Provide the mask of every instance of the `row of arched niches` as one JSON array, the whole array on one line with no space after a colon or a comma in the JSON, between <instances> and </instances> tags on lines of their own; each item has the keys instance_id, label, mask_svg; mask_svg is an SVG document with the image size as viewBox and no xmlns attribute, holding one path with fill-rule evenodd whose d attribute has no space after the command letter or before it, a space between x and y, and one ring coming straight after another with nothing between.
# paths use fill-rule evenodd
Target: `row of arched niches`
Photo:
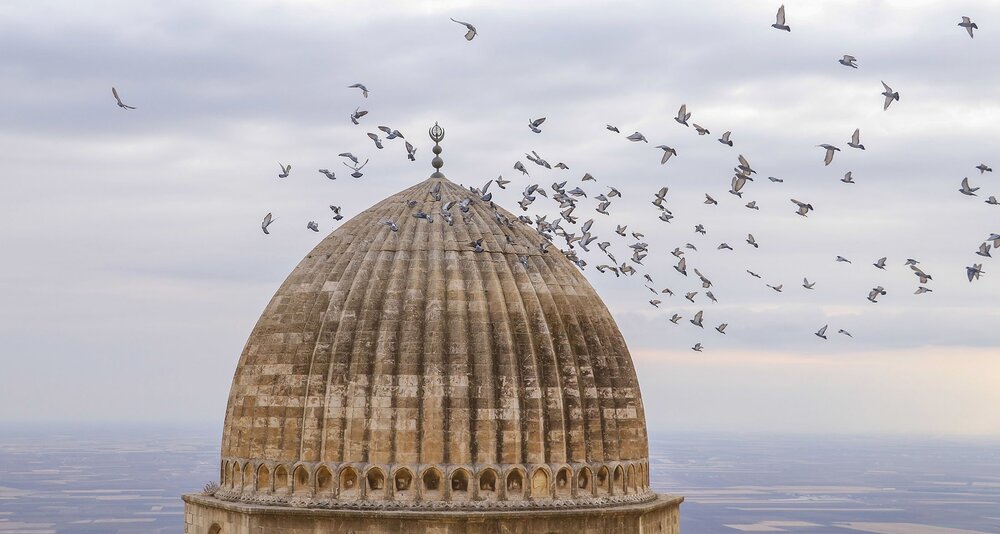
<instances>
[{"instance_id":1,"label":"row of arched niches","mask_svg":"<svg viewBox=\"0 0 1000 534\"><path fill-rule=\"evenodd\" d=\"M264 504L287 504L297 506L341 508L425 508L486 507L509 508L600 506L616 503L633 503L656 499L649 487L648 464L644 461L589 465L520 465L471 467L467 466L398 466L310 463L285 464L226 458L221 465L221 487L215 494L217 498Z\"/></svg>"}]
</instances>

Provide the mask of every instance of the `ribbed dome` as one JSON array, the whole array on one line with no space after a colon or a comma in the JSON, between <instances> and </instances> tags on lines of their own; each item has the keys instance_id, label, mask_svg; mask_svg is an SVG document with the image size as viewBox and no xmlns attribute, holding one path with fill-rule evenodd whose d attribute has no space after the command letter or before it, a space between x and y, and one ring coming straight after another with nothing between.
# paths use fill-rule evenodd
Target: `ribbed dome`
<instances>
[{"instance_id":1,"label":"ribbed dome","mask_svg":"<svg viewBox=\"0 0 1000 534\"><path fill-rule=\"evenodd\" d=\"M542 254L538 245L545 240L531 227L445 179L434 177L388 198L343 224L306 256L278 289L250 336L237 367L229 398L222 444L222 488L218 498L309 506L386 506L391 507L596 505L654 498L648 487L647 438L640 392L628 349L608 309L575 265L554 247ZM473 198L467 214L453 206L454 225L447 224L439 214L444 203ZM481 238L484 252L476 253L468 244ZM433 223L412 216L420 210L432 215ZM430 191L439 183L442 201L434 201ZM398 232L382 223L394 220Z\"/></svg>"}]
</instances>

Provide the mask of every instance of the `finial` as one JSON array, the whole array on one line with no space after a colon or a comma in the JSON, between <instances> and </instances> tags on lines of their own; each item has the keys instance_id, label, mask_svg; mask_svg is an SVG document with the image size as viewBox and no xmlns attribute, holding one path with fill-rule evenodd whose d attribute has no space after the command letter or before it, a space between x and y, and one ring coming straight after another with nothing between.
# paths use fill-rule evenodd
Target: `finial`
<instances>
[{"instance_id":1,"label":"finial","mask_svg":"<svg viewBox=\"0 0 1000 534\"><path fill-rule=\"evenodd\" d=\"M434 126L430 128L428 132L430 137L435 142L435 146L431 149L435 155L432 161L432 165L436 170L431 176L431 178L444 178L444 175L440 171L444 164L443 160L440 156L442 149L439 144L443 139L445 135L445 131L436 121Z\"/></svg>"}]
</instances>

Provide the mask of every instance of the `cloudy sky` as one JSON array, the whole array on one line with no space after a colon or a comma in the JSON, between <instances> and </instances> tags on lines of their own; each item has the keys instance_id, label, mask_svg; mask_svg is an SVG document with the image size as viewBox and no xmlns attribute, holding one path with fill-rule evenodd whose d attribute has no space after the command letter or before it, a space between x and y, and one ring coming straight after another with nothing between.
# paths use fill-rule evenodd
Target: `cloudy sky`
<instances>
[{"instance_id":1,"label":"cloudy sky","mask_svg":"<svg viewBox=\"0 0 1000 534\"><path fill-rule=\"evenodd\" d=\"M428 176L431 143L424 132L437 120L446 128L444 172L455 182L480 185L501 174L514 182L494 199L513 212L525 185L567 180L572 188L587 171L599 180L583 184L592 197L612 185L623 191L607 217L592 212L597 202L583 199L577 211L624 262L631 241L612 234L616 223L644 233L651 249L643 270L678 294L654 310L641 280L599 275L592 267L607 260L594 248L586 272L617 318L634 356L652 430L958 434L1000 434L1000 272L985 258L985 277L971 285L964 276L985 236L1000 231L1000 208L983 202L1000 191L1000 173L980 176L975 164L999 165L1000 71L992 67L1000 50L1000 5L969 1L787 0L789 34L772 29L777 2L717 0L647 1L281 1L153 2L24 0L0 4L0 145L4 160L0 334L0 421L84 421L221 422L233 371L248 333L276 288L302 257L334 227L327 205L341 204L347 217ZM674 272L671 249L691 242L688 262L713 279L718 303L682 299L697 283ZM419 149L410 163L399 140L378 152L365 134L382 123L400 129ZM738 153L746 156L759 173L741 200L726 193ZM362 180L353 180L336 155L346 151L372 158ZM916 258L932 277L931 293L917 296L906 258ZM671 119L683 103L713 135L701 137ZM658 221L651 194L668 185L672 223ZM687 317L705 309L706 330L666 321L675 312ZM571 170L545 170L523 159L530 149ZM880 79L900 92L902 100L883 112ZM480 34L471 44L449 17L474 22ZM983 27L974 40L955 24L966 14ZM807 219L796 216L790 198L811 202L816 209ZM267 211L277 215L270 237L261 234L258 222ZM865 152L845 147L855 127L861 129ZM967 175L981 196L967 198L956 191ZM137 111L120 110L111 97L112 84ZM826 168L820 142L843 148ZM679 155L661 167L660 143L674 147ZM371 111L357 127L347 117L357 105ZM547 116L542 135L529 132L527 120ZM554 204L539 198L531 212L556 214ZM888 289L877 305L865 299L875 284ZM836 63L844 53L858 57L857 71ZM278 161L294 166L289 179L277 180ZM629 143L623 135L642 131L651 143ZM369 99L345 87L356 82L368 84ZM831 326L826 343L812 334L825 323ZM511 169L518 159L529 166L530 178ZM731 129L733 149L714 141ZM337 181L324 179L317 168L336 170ZM761 245L755 250L743 242L750 231ZM304 229L308 220L320 222L320 235ZM818 284L811 293L800 286L803 276ZM870 265L887 255L886 272ZM710 327L729 322L725 337ZM857 185L838 182L850 170ZM780 295L763 284L785 285ZM706 192L720 205L703 205ZM756 199L759 212L742 207ZM715 250L724 241L736 251Z\"/></svg>"}]
</instances>

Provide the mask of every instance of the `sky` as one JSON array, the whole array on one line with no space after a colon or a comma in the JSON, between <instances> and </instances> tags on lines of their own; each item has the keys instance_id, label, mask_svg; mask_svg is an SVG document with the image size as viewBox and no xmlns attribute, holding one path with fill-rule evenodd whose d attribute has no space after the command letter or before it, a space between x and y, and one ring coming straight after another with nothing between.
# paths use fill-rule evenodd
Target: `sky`
<instances>
[{"instance_id":1,"label":"sky","mask_svg":"<svg viewBox=\"0 0 1000 534\"><path fill-rule=\"evenodd\" d=\"M430 175L430 141L424 131L436 121L446 128L444 173L454 182L479 186L500 175L512 182L505 191L493 188L495 202L515 213L524 186L565 181L589 191L576 213L625 262L631 241L613 234L616 223L643 233L650 249L641 271L676 293L654 309L640 276L620 279L593 269L608 260L593 246L585 273L612 310L635 360L651 432L740 432L864 434L1000 435L1000 271L974 253L990 232L1000 233L1000 208L983 201L1000 193L1000 173L980 175L976 164L1000 165L996 141L1000 119L1000 71L990 68L1000 50L1000 4L967 1L787 0L789 33L772 29L777 2L716 0L680 1L237 1L195 2L30 0L0 4L0 151L4 158L0 333L0 422L184 422L221 424L233 372L249 332L283 278L335 226L327 205L341 205L347 218ZM718 303L682 298L699 284L674 272L671 250L688 242L688 263L712 279ZM411 163L399 139L378 151L366 135L379 124L399 129L418 149ZM739 153L758 171L741 200L727 193ZM360 180L352 178L336 154L349 151L371 160ZM664 224L649 201L665 185L674 221ZM711 135L702 136L672 120L682 103ZM905 259L919 259L934 292L921 295ZM592 211L609 185L622 190L606 217ZM531 150L570 170L545 170L523 158ZM528 213L558 217L554 203L539 198ZM972 40L957 24L965 14L983 27ZM450 17L475 23L479 33L471 43ZM882 79L902 97L883 112ZM984 278L969 284L964 267L984 262ZM957 192L965 176L982 188L976 198ZM815 206L807 219L795 215L791 197ZM119 110L110 94L113 85L136 111ZM674 147L679 155L660 166L659 143ZM843 148L828 167L820 142ZM258 225L267 211L278 217L267 237ZM686 322L698 310L706 312L704 331ZM888 291L875 305L865 299L876 284ZM836 63L844 53L858 57L857 71ZM355 127L347 117L358 106L370 113ZM866 151L845 146L857 127ZM530 132L527 121L544 116L541 135ZM289 178L278 180L278 161L293 166ZM643 132L650 144L626 141L632 131ZM714 140L732 130L732 149ZM515 160L528 165L529 177L512 169ZM761 246L755 250L743 241L750 231ZM347 85L366 83L369 99ZM332 182L316 171L321 167L337 172ZM803 276L817 284L812 292L800 287ZM666 321L673 312L685 316L678 326ZM826 342L812 334L829 323ZM319 222L321 233L305 230L310 219ZM886 255L885 272L870 265ZM850 170L857 184L838 181ZM598 182L579 182L586 171ZM712 327L728 322L725 336Z\"/></svg>"}]
</instances>

